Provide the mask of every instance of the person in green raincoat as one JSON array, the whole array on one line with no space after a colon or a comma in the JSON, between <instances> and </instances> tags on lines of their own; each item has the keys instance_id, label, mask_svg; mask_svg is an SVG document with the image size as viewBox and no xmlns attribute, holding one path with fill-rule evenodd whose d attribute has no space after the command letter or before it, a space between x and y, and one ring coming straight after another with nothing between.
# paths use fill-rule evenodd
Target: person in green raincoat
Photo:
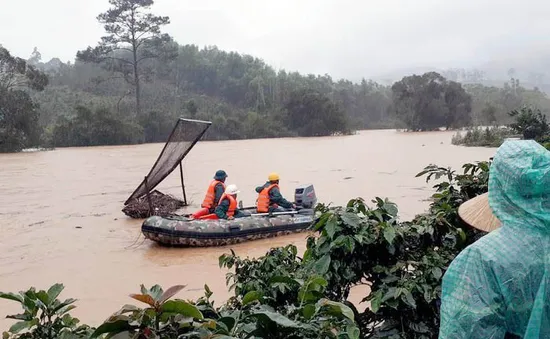
<instances>
[{"instance_id":1,"label":"person in green raincoat","mask_svg":"<svg viewBox=\"0 0 550 339\"><path fill-rule=\"evenodd\" d=\"M488 194L482 195L468 201L460 207L459 214L464 221L476 228L490 232L461 252L451 263L443 278L440 315L441 315L439 338L481 338L485 339L508 338L550 338L550 152L533 140L505 141L497 151L490 169Z\"/></svg>"}]
</instances>

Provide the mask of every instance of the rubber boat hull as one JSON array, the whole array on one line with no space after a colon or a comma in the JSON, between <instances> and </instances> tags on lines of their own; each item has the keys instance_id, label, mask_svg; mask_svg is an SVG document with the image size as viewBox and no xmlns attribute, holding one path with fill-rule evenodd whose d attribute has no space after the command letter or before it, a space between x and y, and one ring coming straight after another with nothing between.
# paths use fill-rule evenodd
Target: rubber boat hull
<instances>
[{"instance_id":1,"label":"rubber boat hull","mask_svg":"<svg viewBox=\"0 0 550 339\"><path fill-rule=\"evenodd\" d=\"M142 225L142 232L146 238L163 245L172 246L199 247L222 246L245 242L252 240L268 238L306 231L315 219L313 209L304 209L293 213L273 216L255 216L226 220L198 220L183 216L164 217L154 216L147 218Z\"/></svg>"}]
</instances>

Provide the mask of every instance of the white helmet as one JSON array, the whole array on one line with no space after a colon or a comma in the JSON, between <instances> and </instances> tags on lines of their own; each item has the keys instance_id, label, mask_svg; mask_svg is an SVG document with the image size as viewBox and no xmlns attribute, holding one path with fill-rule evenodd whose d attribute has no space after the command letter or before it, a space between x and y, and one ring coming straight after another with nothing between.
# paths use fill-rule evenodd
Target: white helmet
<instances>
[{"instance_id":1,"label":"white helmet","mask_svg":"<svg viewBox=\"0 0 550 339\"><path fill-rule=\"evenodd\" d=\"M225 194L234 195L234 194L238 194L240 192L235 184L231 184L226 187Z\"/></svg>"}]
</instances>

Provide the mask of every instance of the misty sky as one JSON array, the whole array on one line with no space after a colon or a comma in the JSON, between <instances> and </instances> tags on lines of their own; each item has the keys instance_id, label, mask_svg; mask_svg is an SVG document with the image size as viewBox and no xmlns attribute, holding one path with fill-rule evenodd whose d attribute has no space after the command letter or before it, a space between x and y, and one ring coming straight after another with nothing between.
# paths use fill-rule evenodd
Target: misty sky
<instances>
[{"instance_id":1,"label":"misty sky","mask_svg":"<svg viewBox=\"0 0 550 339\"><path fill-rule=\"evenodd\" d=\"M550 3L545 0L294 0L208 0L199 1L179 0L157 0L152 10L157 14L170 16L172 22L164 29L180 43L194 43L200 46L216 45L223 49L248 53L262 58L277 68L320 74L329 73L335 78L344 77L351 78L370 77L405 68L428 66L443 68L452 67L469 67L525 53L537 53L550 47ZM17 56L28 57L36 45L46 61L56 56L65 61L74 60L76 51L96 44L103 32L101 25L96 21L96 16L109 7L108 0L0 0L0 43Z\"/></svg>"}]
</instances>

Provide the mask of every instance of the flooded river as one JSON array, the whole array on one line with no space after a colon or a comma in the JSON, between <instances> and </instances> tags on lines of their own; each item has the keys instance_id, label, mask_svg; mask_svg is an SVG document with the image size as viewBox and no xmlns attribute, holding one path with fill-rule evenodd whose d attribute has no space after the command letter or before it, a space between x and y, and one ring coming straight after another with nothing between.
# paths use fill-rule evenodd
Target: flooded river
<instances>
[{"instance_id":1,"label":"flooded river","mask_svg":"<svg viewBox=\"0 0 550 339\"><path fill-rule=\"evenodd\" d=\"M271 247L294 243L303 251L305 244L305 234L255 241L228 247L192 249L163 248L145 240L140 233L141 220L130 219L121 212L124 202L148 172L162 149L163 143L131 146L75 148L58 149L54 151L0 155L0 291L18 291L33 286L44 289L57 282L65 283L66 288L61 297L73 297L79 299L73 314L85 322L96 326L125 303L133 303L128 294L138 292L140 284L148 286L157 283L166 288L176 284L186 284L187 288L177 297L194 298L202 295L205 282L212 289L217 300L223 301L228 295L225 285L225 271L218 268L218 257L232 248L241 256L260 256ZM409 218L427 208L426 198L432 193L431 187L414 175L430 163L457 168L465 162L485 160L494 154L495 149L455 147L451 145L452 132L404 133L392 131L365 131L353 136L318 138L273 139L214 142L199 142L184 161L184 172L188 200L192 201L191 212L198 206L215 171L220 168L225 169L229 176L227 182L237 184L241 191L239 198L246 205L252 205L256 197L253 187L264 183L269 172L276 171L281 175L281 191L286 198L292 199L294 186L303 183L313 183L320 202L342 204L355 197L387 197L399 204L401 218ZM179 172L175 171L157 188L162 192L181 196ZM13 322L2 319L7 313L20 311L16 303L0 300L0 332Z\"/></svg>"}]
</instances>

